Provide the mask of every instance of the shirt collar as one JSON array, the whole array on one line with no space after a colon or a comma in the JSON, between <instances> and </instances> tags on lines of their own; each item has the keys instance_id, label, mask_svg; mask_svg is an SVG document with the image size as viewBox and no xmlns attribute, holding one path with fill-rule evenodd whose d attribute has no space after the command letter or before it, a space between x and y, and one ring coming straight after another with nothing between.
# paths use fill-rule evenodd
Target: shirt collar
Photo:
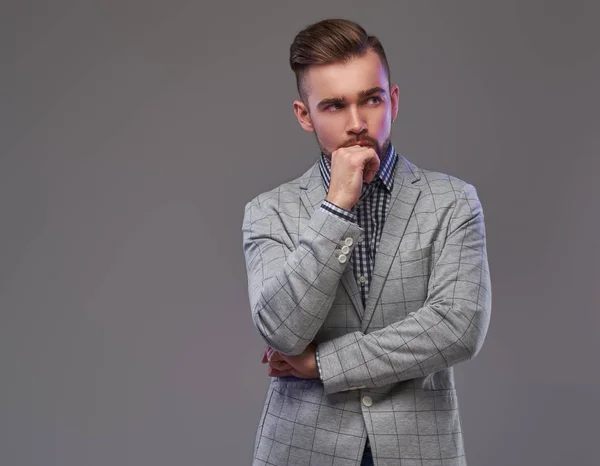
<instances>
[{"instance_id":1,"label":"shirt collar","mask_svg":"<svg viewBox=\"0 0 600 466\"><path fill-rule=\"evenodd\" d=\"M394 177L393 176L394 170L398 156L392 143L390 143L383 161L380 165L379 169L372 183L376 181L377 178L379 178L387 190L391 193L393 186ZM320 172L322 176L326 193L329 189L331 166L329 159L322 153L319 163ZM363 192L366 186L363 183Z\"/></svg>"}]
</instances>

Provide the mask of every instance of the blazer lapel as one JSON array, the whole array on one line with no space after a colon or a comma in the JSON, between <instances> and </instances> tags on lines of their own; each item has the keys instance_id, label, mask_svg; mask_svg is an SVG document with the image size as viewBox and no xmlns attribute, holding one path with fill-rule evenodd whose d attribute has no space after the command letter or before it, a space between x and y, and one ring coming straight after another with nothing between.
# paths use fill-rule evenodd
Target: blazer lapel
<instances>
[{"instance_id":1,"label":"blazer lapel","mask_svg":"<svg viewBox=\"0 0 600 466\"><path fill-rule=\"evenodd\" d=\"M308 216L306 217L300 215L300 220L299 231L303 231L314 211L322 203L326 196L323 180L319 168L318 160L300 179L300 197ZM360 295L360 291L354 277L352 263L348 262L345 270L341 278L341 282L349 295L356 311L359 317L362 318L364 311Z\"/></svg>"},{"instance_id":2,"label":"blazer lapel","mask_svg":"<svg viewBox=\"0 0 600 466\"><path fill-rule=\"evenodd\" d=\"M393 260L399 247L406 228L421 191L414 183L420 179L419 169L398 153L397 166L392 190L389 210L386 215L380 243L375 258L375 263L363 318L361 330L364 332L372 319L375 308L385 283Z\"/></svg>"}]
</instances>

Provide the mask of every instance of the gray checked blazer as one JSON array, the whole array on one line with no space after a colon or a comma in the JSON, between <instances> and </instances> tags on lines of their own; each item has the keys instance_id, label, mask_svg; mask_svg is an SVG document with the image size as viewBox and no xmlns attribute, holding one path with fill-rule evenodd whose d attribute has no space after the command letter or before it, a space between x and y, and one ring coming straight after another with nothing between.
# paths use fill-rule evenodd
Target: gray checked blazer
<instances>
[{"instance_id":1,"label":"gray checked blazer","mask_svg":"<svg viewBox=\"0 0 600 466\"><path fill-rule=\"evenodd\" d=\"M478 354L488 329L491 310L491 288L482 208L474 187L455 177L418 168L399 153L393 191L376 257L370 291L364 309L350 260L339 260L341 246L350 245L350 255L364 232L359 226L319 208L326 195L317 162L301 177L260 195L246 204L242 229L252 321L267 345L285 354L298 355L312 342L318 346L322 379L272 378L258 425L252 465L359 466L368 434L376 466L445 466L466 464L458 401L453 376L453 366Z\"/></svg>"}]
</instances>

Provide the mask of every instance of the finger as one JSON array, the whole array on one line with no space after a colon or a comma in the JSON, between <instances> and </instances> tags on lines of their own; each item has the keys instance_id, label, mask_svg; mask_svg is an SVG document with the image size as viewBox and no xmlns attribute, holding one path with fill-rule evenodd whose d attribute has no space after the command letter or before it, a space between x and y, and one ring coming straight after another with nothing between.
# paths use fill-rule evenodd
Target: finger
<instances>
[{"instance_id":1,"label":"finger","mask_svg":"<svg viewBox=\"0 0 600 466\"><path fill-rule=\"evenodd\" d=\"M375 149L370 148L366 156L366 158L365 165L371 168L376 171L378 170L380 163L379 157L376 152Z\"/></svg>"},{"instance_id":2,"label":"finger","mask_svg":"<svg viewBox=\"0 0 600 466\"><path fill-rule=\"evenodd\" d=\"M289 370L293 368L291 365L286 362L280 361L282 362L276 361L278 362L273 362L269 363L270 367L272 367L278 370Z\"/></svg>"},{"instance_id":3,"label":"finger","mask_svg":"<svg viewBox=\"0 0 600 466\"><path fill-rule=\"evenodd\" d=\"M277 356L277 360L280 361L289 361L287 360L291 357L280 352L278 352Z\"/></svg>"},{"instance_id":4,"label":"finger","mask_svg":"<svg viewBox=\"0 0 600 466\"><path fill-rule=\"evenodd\" d=\"M268 346L264 351L262 356L261 363L265 364L266 363L268 362L267 352L268 348Z\"/></svg>"},{"instance_id":5,"label":"finger","mask_svg":"<svg viewBox=\"0 0 600 466\"><path fill-rule=\"evenodd\" d=\"M268 373L269 376L274 377L284 377L294 375L294 371L293 369L288 371L280 371L276 369L270 367Z\"/></svg>"},{"instance_id":6,"label":"finger","mask_svg":"<svg viewBox=\"0 0 600 466\"><path fill-rule=\"evenodd\" d=\"M374 157L366 160L363 169L363 179L368 182L371 182L375 175L379 169L380 163L378 156L375 153Z\"/></svg>"},{"instance_id":7,"label":"finger","mask_svg":"<svg viewBox=\"0 0 600 466\"><path fill-rule=\"evenodd\" d=\"M268 358L270 362L273 361L283 361L283 354L278 351L272 351L272 352L269 358Z\"/></svg>"},{"instance_id":8,"label":"finger","mask_svg":"<svg viewBox=\"0 0 600 466\"><path fill-rule=\"evenodd\" d=\"M363 180L367 183L371 183L377 173L377 170L367 170L369 171L365 171L363 175Z\"/></svg>"},{"instance_id":9,"label":"finger","mask_svg":"<svg viewBox=\"0 0 600 466\"><path fill-rule=\"evenodd\" d=\"M267 349L267 360L270 361L271 361L276 353L277 353L273 348L269 347Z\"/></svg>"},{"instance_id":10,"label":"finger","mask_svg":"<svg viewBox=\"0 0 600 466\"><path fill-rule=\"evenodd\" d=\"M274 368L280 370L285 370L290 368L286 367L290 365L285 362L281 361L272 361L274 362L270 362L269 365Z\"/></svg>"},{"instance_id":11,"label":"finger","mask_svg":"<svg viewBox=\"0 0 600 466\"><path fill-rule=\"evenodd\" d=\"M345 148L349 149L352 151L367 150L372 149L372 146L370 144L370 143L365 145L357 143L356 143L349 146L345 146Z\"/></svg>"}]
</instances>

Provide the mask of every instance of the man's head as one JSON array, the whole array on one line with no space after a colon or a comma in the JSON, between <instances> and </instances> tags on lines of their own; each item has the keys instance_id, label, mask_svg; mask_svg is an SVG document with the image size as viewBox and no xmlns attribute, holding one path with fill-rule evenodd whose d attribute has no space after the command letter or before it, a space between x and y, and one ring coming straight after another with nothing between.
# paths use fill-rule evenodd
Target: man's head
<instances>
[{"instance_id":1,"label":"man's head","mask_svg":"<svg viewBox=\"0 0 600 466\"><path fill-rule=\"evenodd\" d=\"M294 100L294 111L303 130L313 132L322 151L328 158L337 149L362 142L374 148L381 160L391 141L391 124L398 111L398 86L390 84L390 71L383 47L376 37L368 35L361 26L351 21L340 19L327 19L309 26L297 34L290 48L290 65L295 74L300 100Z\"/></svg>"}]
</instances>

